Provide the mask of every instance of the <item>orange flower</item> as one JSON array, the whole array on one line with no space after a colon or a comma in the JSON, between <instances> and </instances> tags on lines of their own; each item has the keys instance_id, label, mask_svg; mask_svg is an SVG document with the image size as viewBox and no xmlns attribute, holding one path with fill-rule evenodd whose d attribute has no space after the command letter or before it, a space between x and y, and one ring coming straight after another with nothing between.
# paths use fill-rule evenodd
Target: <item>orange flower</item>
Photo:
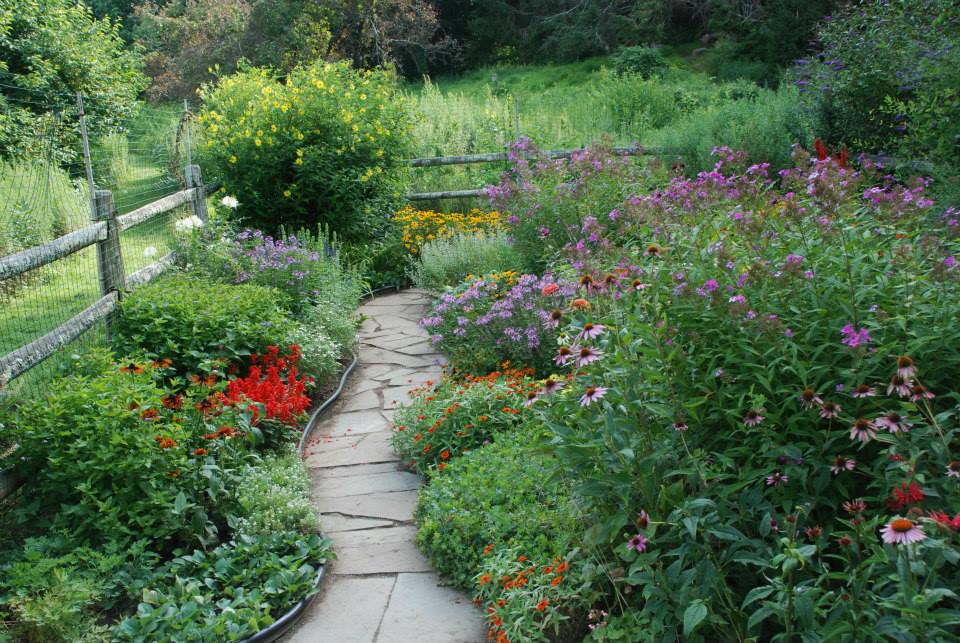
<instances>
[{"instance_id":1,"label":"orange flower","mask_svg":"<svg viewBox=\"0 0 960 643\"><path fill-rule=\"evenodd\" d=\"M559 290L559 285L555 283L550 283L543 287L541 292L543 296L549 296L553 294Z\"/></svg>"},{"instance_id":2,"label":"orange flower","mask_svg":"<svg viewBox=\"0 0 960 643\"><path fill-rule=\"evenodd\" d=\"M545 598L538 603L536 607L537 611L543 612L547 607L549 604L549 600Z\"/></svg>"},{"instance_id":3,"label":"orange flower","mask_svg":"<svg viewBox=\"0 0 960 643\"><path fill-rule=\"evenodd\" d=\"M172 438L165 436L155 436L154 440L155 439L158 445L161 449L165 449L172 448L177 446L177 442Z\"/></svg>"},{"instance_id":4,"label":"orange flower","mask_svg":"<svg viewBox=\"0 0 960 643\"><path fill-rule=\"evenodd\" d=\"M450 454L449 450L444 449L440 454L440 459L445 460L449 459L450 455Z\"/></svg>"},{"instance_id":5,"label":"orange flower","mask_svg":"<svg viewBox=\"0 0 960 643\"><path fill-rule=\"evenodd\" d=\"M176 395L172 395L166 396L161 399L162 404L165 408L173 410L178 410L182 408L183 402L183 396L181 393Z\"/></svg>"},{"instance_id":6,"label":"orange flower","mask_svg":"<svg viewBox=\"0 0 960 643\"><path fill-rule=\"evenodd\" d=\"M481 422L486 422L489 418L489 416L487 415L482 415L478 416L477 420Z\"/></svg>"},{"instance_id":7,"label":"orange flower","mask_svg":"<svg viewBox=\"0 0 960 643\"><path fill-rule=\"evenodd\" d=\"M129 373L140 374L144 373L144 366L131 362L119 368L120 372L125 373Z\"/></svg>"},{"instance_id":8,"label":"orange flower","mask_svg":"<svg viewBox=\"0 0 960 643\"><path fill-rule=\"evenodd\" d=\"M591 305L586 299L580 298L576 298L571 303L571 307L576 310L590 310Z\"/></svg>"},{"instance_id":9,"label":"orange flower","mask_svg":"<svg viewBox=\"0 0 960 643\"><path fill-rule=\"evenodd\" d=\"M483 574L479 579L479 586L482 587L491 581L491 578L489 574Z\"/></svg>"},{"instance_id":10,"label":"orange flower","mask_svg":"<svg viewBox=\"0 0 960 643\"><path fill-rule=\"evenodd\" d=\"M429 444L428 444L423 447L422 452L424 455L428 453L431 449L433 447Z\"/></svg>"},{"instance_id":11,"label":"orange flower","mask_svg":"<svg viewBox=\"0 0 960 643\"><path fill-rule=\"evenodd\" d=\"M517 558L518 562L522 563L526 561L527 559L527 557L523 555L522 555Z\"/></svg>"},{"instance_id":12,"label":"orange flower","mask_svg":"<svg viewBox=\"0 0 960 643\"><path fill-rule=\"evenodd\" d=\"M146 421L151 421L156 420L159 416L159 411L155 409L144 409L141 413L141 418Z\"/></svg>"},{"instance_id":13,"label":"orange flower","mask_svg":"<svg viewBox=\"0 0 960 643\"><path fill-rule=\"evenodd\" d=\"M217 381L216 375L210 374L204 379L204 383L207 387L211 387L215 385Z\"/></svg>"},{"instance_id":14,"label":"orange flower","mask_svg":"<svg viewBox=\"0 0 960 643\"><path fill-rule=\"evenodd\" d=\"M551 586L556 586L560 584L563 580L563 576L556 576L551 582Z\"/></svg>"},{"instance_id":15,"label":"orange flower","mask_svg":"<svg viewBox=\"0 0 960 643\"><path fill-rule=\"evenodd\" d=\"M164 369L169 368L172 364L172 360L168 358L163 358L163 359L152 361L151 364L152 367L158 369Z\"/></svg>"},{"instance_id":16,"label":"orange flower","mask_svg":"<svg viewBox=\"0 0 960 643\"><path fill-rule=\"evenodd\" d=\"M208 454L207 450L203 448L197 448L193 453L194 455L199 456L204 456Z\"/></svg>"},{"instance_id":17,"label":"orange flower","mask_svg":"<svg viewBox=\"0 0 960 643\"><path fill-rule=\"evenodd\" d=\"M569 567L568 563L565 561L558 565L556 569L556 573L561 574L565 572Z\"/></svg>"},{"instance_id":18,"label":"orange flower","mask_svg":"<svg viewBox=\"0 0 960 643\"><path fill-rule=\"evenodd\" d=\"M446 467L446 463L442 462L438 465L438 470L442 472Z\"/></svg>"},{"instance_id":19,"label":"orange flower","mask_svg":"<svg viewBox=\"0 0 960 643\"><path fill-rule=\"evenodd\" d=\"M490 554L494 547L494 543L491 543L486 546L483 551L483 554L486 555Z\"/></svg>"},{"instance_id":20,"label":"orange flower","mask_svg":"<svg viewBox=\"0 0 960 643\"><path fill-rule=\"evenodd\" d=\"M231 426L222 426L216 431L216 436L224 436L231 437L236 435L236 429Z\"/></svg>"},{"instance_id":21,"label":"orange flower","mask_svg":"<svg viewBox=\"0 0 960 643\"><path fill-rule=\"evenodd\" d=\"M419 433L418 433L413 436L413 440L416 444L418 442L422 439L422 435Z\"/></svg>"}]
</instances>

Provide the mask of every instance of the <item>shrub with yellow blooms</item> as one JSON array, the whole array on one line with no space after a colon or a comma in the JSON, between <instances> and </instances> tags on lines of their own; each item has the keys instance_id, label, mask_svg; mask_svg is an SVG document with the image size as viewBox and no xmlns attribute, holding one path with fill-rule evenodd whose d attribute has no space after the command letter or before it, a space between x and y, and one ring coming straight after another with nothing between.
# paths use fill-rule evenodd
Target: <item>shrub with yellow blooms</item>
<instances>
[{"instance_id":1,"label":"shrub with yellow blooms","mask_svg":"<svg viewBox=\"0 0 960 643\"><path fill-rule=\"evenodd\" d=\"M204 107L198 119L203 138L204 161L241 204L235 214L246 224L268 230L325 224L345 238L364 238L386 223L379 214L391 211L399 192L398 178L402 159L407 156L412 124L394 73L386 71L354 70L348 64L319 62L292 70L282 81L267 69L247 68L200 89Z\"/></svg>"},{"instance_id":2,"label":"shrub with yellow blooms","mask_svg":"<svg viewBox=\"0 0 960 643\"><path fill-rule=\"evenodd\" d=\"M418 254L425 243L435 240L449 238L459 234L471 234L493 232L501 228L501 214L497 211L485 211L474 209L467 213L442 213L429 210L418 210L411 206L407 206L394 214L393 221L400 226L403 246L412 254Z\"/></svg>"}]
</instances>

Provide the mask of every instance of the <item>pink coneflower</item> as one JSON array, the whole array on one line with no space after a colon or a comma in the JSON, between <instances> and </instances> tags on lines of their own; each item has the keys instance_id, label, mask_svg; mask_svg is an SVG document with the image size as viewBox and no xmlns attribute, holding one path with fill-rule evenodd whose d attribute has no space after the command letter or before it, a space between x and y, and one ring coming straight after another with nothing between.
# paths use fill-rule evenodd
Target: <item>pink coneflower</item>
<instances>
[{"instance_id":1,"label":"pink coneflower","mask_svg":"<svg viewBox=\"0 0 960 643\"><path fill-rule=\"evenodd\" d=\"M848 459L841 456L836 456L834 464L831 466L831 470L834 475L839 475L843 470L852 471L856 465L856 461L852 459Z\"/></svg>"},{"instance_id":2,"label":"pink coneflower","mask_svg":"<svg viewBox=\"0 0 960 643\"><path fill-rule=\"evenodd\" d=\"M766 477L766 484L769 486L778 486L787 484L789 480L789 476L778 471L773 474Z\"/></svg>"},{"instance_id":3,"label":"pink coneflower","mask_svg":"<svg viewBox=\"0 0 960 643\"><path fill-rule=\"evenodd\" d=\"M648 539L643 535L639 533L629 539L626 546L628 551L633 550L640 553L646 550L648 543Z\"/></svg>"},{"instance_id":4,"label":"pink coneflower","mask_svg":"<svg viewBox=\"0 0 960 643\"><path fill-rule=\"evenodd\" d=\"M808 410L812 408L816 405L822 404L822 400L812 388L807 387L803 389L799 396L798 396L804 410Z\"/></svg>"},{"instance_id":5,"label":"pink coneflower","mask_svg":"<svg viewBox=\"0 0 960 643\"><path fill-rule=\"evenodd\" d=\"M907 518L895 518L888 524L881 528L882 541L889 544L911 544L925 539L926 535L920 526Z\"/></svg>"},{"instance_id":6,"label":"pink coneflower","mask_svg":"<svg viewBox=\"0 0 960 643\"><path fill-rule=\"evenodd\" d=\"M899 356L897 359L897 374L904 379L907 380L913 377L916 373L916 368L914 362L910 356Z\"/></svg>"},{"instance_id":7,"label":"pink coneflower","mask_svg":"<svg viewBox=\"0 0 960 643\"><path fill-rule=\"evenodd\" d=\"M688 430L688 425L684 422L675 422L673 425L673 429L677 432L684 432Z\"/></svg>"},{"instance_id":8,"label":"pink coneflower","mask_svg":"<svg viewBox=\"0 0 960 643\"><path fill-rule=\"evenodd\" d=\"M561 380L555 379L551 377L543 382L543 385L540 391L541 395L552 395L564 387L565 383Z\"/></svg>"},{"instance_id":9,"label":"pink coneflower","mask_svg":"<svg viewBox=\"0 0 960 643\"><path fill-rule=\"evenodd\" d=\"M746 414L743 419L744 424L749 427L754 427L760 424L765 418L765 417L761 415L759 411L755 409L750 409Z\"/></svg>"},{"instance_id":10,"label":"pink coneflower","mask_svg":"<svg viewBox=\"0 0 960 643\"><path fill-rule=\"evenodd\" d=\"M818 525L809 527L804 530L806 535L809 540L814 540L822 536L823 530L821 526Z\"/></svg>"},{"instance_id":11,"label":"pink coneflower","mask_svg":"<svg viewBox=\"0 0 960 643\"><path fill-rule=\"evenodd\" d=\"M580 368L586 366L595 361L599 360L603 355L602 351L589 347L580 348L574 363L576 367Z\"/></svg>"},{"instance_id":12,"label":"pink coneflower","mask_svg":"<svg viewBox=\"0 0 960 643\"><path fill-rule=\"evenodd\" d=\"M916 402L922 399L932 399L936 396L924 386L920 384L915 384L911 389L911 393L910 397L911 401Z\"/></svg>"},{"instance_id":13,"label":"pink coneflower","mask_svg":"<svg viewBox=\"0 0 960 643\"><path fill-rule=\"evenodd\" d=\"M844 535L839 537L837 541L840 546L846 547L852 544L852 539L848 536Z\"/></svg>"},{"instance_id":14,"label":"pink coneflower","mask_svg":"<svg viewBox=\"0 0 960 643\"><path fill-rule=\"evenodd\" d=\"M960 478L960 460L954 460L950 462L946 468L946 476L951 477Z\"/></svg>"},{"instance_id":15,"label":"pink coneflower","mask_svg":"<svg viewBox=\"0 0 960 643\"><path fill-rule=\"evenodd\" d=\"M863 418L859 418L852 424L850 435L850 439L864 443L868 442L876 437L876 432L877 428L875 424L869 420Z\"/></svg>"},{"instance_id":16,"label":"pink coneflower","mask_svg":"<svg viewBox=\"0 0 960 643\"><path fill-rule=\"evenodd\" d=\"M877 389L866 384L860 384L851 392L851 396L855 398L863 398L877 396Z\"/></svg>"},{"instance_id":17,"label":"pink coneflower","mask_svg":"<svg viewBox=\"0 0 960 643\"><path fill-rule=\"evenodd\" d=\"M600 399L604 396L608 389L604 387L591 387L593 386L587 388L583 396L582 395L579 402L580 406L587 406Z\"/></svg>"},{"instance_id":18,"label":"pink coneflower","mask_svg":"<svg viewBox=\"0 0 960 643\"><path fill-rule=\"evenodd\" d=\"M821 409L819 414L821 418L830 419L835 418L842 412L842 408L837 404L828 400L822 404Z\"/></svg>"},{"instance_id":19,"label":"pink coneflower","mask_svg":"<svg viewBox=\"0 0 960 643\"><path fill-rule=\"evenodd\" d=\"M562 366L567 364L573 357L573 352L570 348L565 346L561 346L553 360L558 366Z\"/></svg>"},{"instance_id":20,"label":"pink coneflower","mask_svg":"<svg viewBox=\"0 0 960 643\"><path fill-rule=\"evenodd\" d=\"M892 377L887 389L887 394L890 395L895 391L899 397L904 398L910 395L912 383L908 378L905 378L898 374L896 374Z\"/></svg>"},{"instance_id":21,"label":"pink coneflower","mask_svg":"<svg viewBox=\"0 0 960 643\"><path fill-rule=\"evenodd\" d=\"M529 407L533 405L539 398L539 392L532 392L528 394L527 398L523 403L525 407Z\"/></svg>"},{"instance_id":22,"label":"pink coneflower","mask_svg":"<svg viewBox=\"0 0 960 643\"><path fill-rule=\"evenodd\" d=\"M546 322L546 326L550 328L556 328L558 327L563 316L563 312L558 309L554 309L549 315Z\"/></svg>"},{"instance_id":23,"label":"pink coneflower","mask_svg":"<svg viewBox=\"0 0 960 643\"><path fill-rule=\"evenodd\" d=\"M601 335L605 330L605 326L588 322L584 324L584 326L579 336L580 337L586 339L593 339Z\"/></svg>"},{"instance_id":24,"label":"pink coneflower","mask_svg":"<svg viewBox=\"0 0 960 643\"><path fill-rule=\"evenodd\" d=\"M858 498L851 501L844 502L842 506L844 510L851 514L856 514L863 513L867 507L865 502L862 498Z\"/></svg>"},{"instance_id":25,"label":"pink coneflower","mask_svg":"<svg viewBox=\"0 0 960 643\"><path fill-rule=\"evenodd\" d=\"M892 433L903 432L908 432L911 425L899 413L891 412L874 420L875 425L879 427L885 428Z\"/></svg>"}]
</instances>

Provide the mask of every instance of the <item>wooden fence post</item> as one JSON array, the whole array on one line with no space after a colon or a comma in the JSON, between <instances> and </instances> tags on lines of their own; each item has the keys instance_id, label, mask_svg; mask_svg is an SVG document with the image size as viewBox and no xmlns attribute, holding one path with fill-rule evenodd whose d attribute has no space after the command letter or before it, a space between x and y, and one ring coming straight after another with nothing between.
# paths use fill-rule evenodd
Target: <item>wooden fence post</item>
<instances>
[{"instance_id":1,"label":"wooden fence post","mask_svg":"<svg viewBox=\"0 0 960 643\"><path fill-rule=\"evenodd\" d=\"M95 200L97 220L107 222L106 238L97 241L97 254L101 293L104 296L114 291L121 293L125 290L125 276L120 241L120 228L117 219L117 213L111 192L107 190L96 190L95 195Z\"/></svg>"},{"instance_id":2,"label":"wooden fence post","mask_svg":"<svg viewBox=\"0 0 960 643\"><path fill-rule=\"evenodd\" d=\"M186 172L187 188L197 188L191 199L191 206L193 215L197 216L205 225L208 221L208 213L206 201L206 195L199 165L187 165Z\"/></svg>"}]
</instances>

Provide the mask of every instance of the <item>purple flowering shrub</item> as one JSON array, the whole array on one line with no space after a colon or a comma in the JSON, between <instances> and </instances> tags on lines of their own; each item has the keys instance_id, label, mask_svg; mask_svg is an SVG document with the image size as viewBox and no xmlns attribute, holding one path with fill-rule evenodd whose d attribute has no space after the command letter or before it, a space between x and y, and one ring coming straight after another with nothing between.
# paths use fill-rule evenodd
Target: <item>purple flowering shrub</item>
<instances>
[{"instance_id":1,"label":"purple flowering shrub","mask_svg":"<svg viewBox=\"0 0 960 643\"><path fill-rule=\"evenodd\" d=\"M762 640L808 632L836 640L882 639L894 630L915 639L946 639L960 616L960 601L951 589L960 584L960 458L956 445L960 430L960 267L954 210L938 215L922 181L905 184L796 150L796 169L783 171L776 184L764 164L730 172L724 164L693 179L676 179L657 192L628 198L604 224L606 245L575 251L566 261L584 271L574 296L591 302L565 311L555 362L569 370L565 386L538 399L560 475L573 485L585 513L583 543L598 563L594 585L609 588L610 603L600 606L621 629L627 621L639 632L693 631L709 640ZM602 622L589 640L605 640Z\"/></svg>"},{"instance_id":2,"label":"purple flowering shrub","mask_svg":"<svg viewBox=\"0 0 960 643\"><path fill-rule=\"evenodd\" d=\"M576 152L568 159L550 159L545 157L529 139L524 138L512 145L508 156L512 167L502 176L499 185L488 185L486 189L493 206L507 214L506 222L515 247L523 257L526 269L538 273L569 244L577 241L584 231L590 237L590 232L583 229L588 218L596 215L595 208L598 203L620 203L639 178L639 171L629 157L614 155L607 145L591 146Z\"/></svg>"},{"instance_id":3,"label":"purple flowering shrub","mask_svg":"<svg viewBox=\"0 0 960 643\"><path fill-rule=\"evenodd\" d=\"M430 332L433 343L449 356L454 367L467 373L484 374L499 369L504 361L508 361L516 368L533 368L538 373L549 372L556 346L560 312L567 304L575 289L572 283L548 274L542 276L501 273L473 278L459 287L441 295L431 314L421 319L420 324Z\"/></svg>"}]
</instances>

